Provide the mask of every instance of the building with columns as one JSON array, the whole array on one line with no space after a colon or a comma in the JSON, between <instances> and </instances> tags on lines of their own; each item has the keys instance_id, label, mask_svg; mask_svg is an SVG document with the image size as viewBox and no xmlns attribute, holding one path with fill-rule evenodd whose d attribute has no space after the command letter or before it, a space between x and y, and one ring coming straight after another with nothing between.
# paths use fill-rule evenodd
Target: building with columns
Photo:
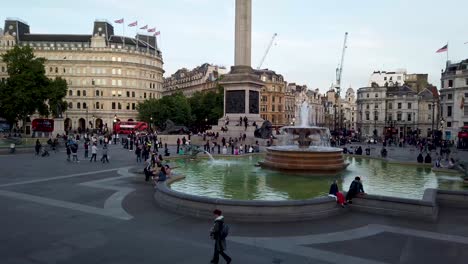
<instances>
[{"instance_id":1,"label":"building with columns","mask_svg":"<svg viewBox=\"0 0 468 264\"><path fill-rule=\"evenodd\" d=\"M170 77L164 78L163 89L163 95L168 95L172 94L176 92L181 92L188 97L192 96L195 92L208 91L215 91L220 77L228 73L226 67L220 66L205 63L191 70L184 68L178 70L173 74Z\"/></svg>"},{"instance_id":2,"label":"building with columns","mask_svg":"<svg viewBox=\"0 0 468 264\"><path fill-rule=\"evenodd\" d=\"M374 83L372 87L365 87L358 89L357 96L357 127L358 131L362 137L382 137L388 135L389 131L393 131L393 136L403 138L413 135L417 135L421 137L429 137L432 135L433 125L438 114L437 107L437 90L427 88L419 93L415 92L411 87L405 85L401 86L383 87L379 86Z\"/></svg>"},{"instance_id":3,"label":"building with columns","mask_svg":"<svg viewBox=\"0 0 468 264\"><path fill-rule=\"evenodd\" d=\"M61 77L68 82L68 93L65 99L68 103L68 109L63 115L65 129L81 130L106 127L111 128L114 121L123 120L137 120L137 114L136 107L138 103L151 98L161 98L163 88L163 59L154 36L141 35L131 38L115 35L113 25L106 21L98 20L94 22L92 33L84 35L60 34L38 34L30 32L30 26L25 22L15 19L7 19L5 23L4 32L0 37L0 54L5 53L16 45L32 47L36 56L46 58L45 68L46 74L49 78ZM8 78L5 64L0 61L0 77L3 81Z\"/></svg>"},{"instance_id":4,"label":"building with columns","mask_svg":"<svg viewBox=\"0 0 468 264\"><path fill-rule=\"evenodd\" d=\"M463 60L463 61L455 63L448 62L445 71L442 72L441 79L440 99L441 107L441 119L438 125L443 132L443 138L445 139L457 141L457 137L461 127L468 126L468 59Z\"/></svg>"}]
</instances>

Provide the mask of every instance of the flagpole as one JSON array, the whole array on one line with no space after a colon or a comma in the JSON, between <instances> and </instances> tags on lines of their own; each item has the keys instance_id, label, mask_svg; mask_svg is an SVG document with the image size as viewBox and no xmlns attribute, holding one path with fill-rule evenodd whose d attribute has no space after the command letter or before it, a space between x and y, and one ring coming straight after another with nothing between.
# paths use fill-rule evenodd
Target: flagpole
<instances>
[{"instance_id":1,"label":"flagpole","mask_svg":"<svg viewBox=\"0 0 468 264\"><path fill-rule=\"evenodd\" d=\"M448 66L449 56L449 42L447 42L447 64Z\"/></svg>"},{"instance_id":2,"label":"flagpole","mask_svg":"<svg viewBox=\"0 0 468 264\"><path fill-rule=\"evenodd\" d=\"M136 30L136 48L138 51L138 25L135 26L136 28L135 32Z\"/></svg>"},{"instance_id":3,"label":"flagpole","mask_svg":"<svg viewBox=\"0 0 468 264\"><path fill-rule=\"evenodd\" d=\"M123 30L123 47L125 50L125 22L124 20L122 24Z\"/></svg>"},{"instance_id":4,"label":"flagpole","mask_svg":"<svg viewBox=\"0 0 468 264\"><path fill-rule=\"evenodd\" d=\"M147 44L146 42L147 49L147 53L149 53L149 36L146 32L147 36Z\"/></svg>"}]
</instances>

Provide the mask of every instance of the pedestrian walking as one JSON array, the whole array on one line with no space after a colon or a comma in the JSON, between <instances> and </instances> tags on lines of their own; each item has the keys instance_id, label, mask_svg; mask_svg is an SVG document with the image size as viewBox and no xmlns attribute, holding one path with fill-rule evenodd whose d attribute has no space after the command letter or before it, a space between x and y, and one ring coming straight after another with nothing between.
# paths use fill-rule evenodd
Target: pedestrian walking
<instances>
[{"instance_id":1,"label":"pedestrian walking","mask_svg":"<svg viewBox=\"0 0 468 264\"><path fill-rule=\"evenodd\" d=\"M102 155L101 162L104 163L107 161L107 163L109 163L108 154L108 148L106 144L103 147L102 151Z\"/></svg>"},{"instance_id":2,"label":"pedestrian walking","mask_svg":"<svg viewBox=\"0 0 468 264\"><path fill-rule=\"evenodd\" d=\"M92 155L90 161L91 163L93 160L93 158L95 163L96 161L97 151L97 147L95 142L91 148Z\"/></svg>"},{"instance_id":3,"label":"pedestrian walking","mask_svg":"<svg viewBox=\"0 0 468 264\"><path fill-rule=\"evenodd\" d=\"M215 218L214 224L211 230L210 235L213 240L215 240L214 250L214 254L212 259L210 263L215 263L215 264L219 263L219 255L221 255L228 264L232 261L231 257L227 255L224 251L226 250L226 238L229 232L229 228L227 224L224 223L224 217L221 210L217 209L213 211Z\"/></svg>"}]
</instances>

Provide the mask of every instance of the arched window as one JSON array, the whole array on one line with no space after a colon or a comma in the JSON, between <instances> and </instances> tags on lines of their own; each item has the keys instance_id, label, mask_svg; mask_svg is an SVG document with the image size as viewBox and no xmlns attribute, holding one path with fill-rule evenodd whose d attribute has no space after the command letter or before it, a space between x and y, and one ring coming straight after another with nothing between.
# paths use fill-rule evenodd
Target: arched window
<instances>
[{"instance_id":1,"label":"arched window","mask_svg":"<svg viewBox=\"0 0 468 264\"><path fill-rule=\"evenodd\" d=\"M122 108L120 101L118 104L118 109L121 110Z\"/></svg>"},{"instance_id":2,"label":"arched window","mask_svg":"<svg viewBox=\"0 0 468 264\"><path fill-rule=\"evenodd\" d=\"M77 90L77 96L80 96L81 95L81 91L79 90Z\"/></svg>"},{"instance_id":3,"label":"arched window","mask_svg":"<svg viewBox=\"0 0 468 264\"><path fill-rule=\"evenodd\" d=\"M96 109L100 109L100 105L99 102L96 102Z\"/></svg>"},{"instance_id":4,"label":"arched window","mask_svg":"<svg viewBox=\"0 0 468 264\"><path fill-rule=\"evenodd\" d=\"M87 104L85 103L83 103L83 109L87 109Z\"/></svg>"},{"instance_id":5,"label":"arched window","mask_svg":"<svg viewBox=\"0 0 468 264\"><path fill-rule=\"evenodd\" d=\"M105 108L104 107L104 103L101 103L101 109Z\"/></svg>"},{"instance_id":6,"label":"arched window","mask_svg":"<svg viewBox=\"0 0 468 264\"><path fill-rule=\"evenodd\" d=\"M132 91L132 97L135 97L135 93L136 92Z\"/></svg>"},{"instance_id":7,"label":"arched window","mask_svg":"<svg viewBox=\"0 0 468 264\"><path fill-rule=\"evenodd\" d=\"M58 67L55 67L55 73L58 73Z\"/></svg>"},{"instance_id":8,"label":"arched window","mask_svg":"<svg viewBox=\"0 0 468 264\"><path fill-rule=\"evenodd\" d=\"M78 101L77 106L77 108L80 109L81 107L81 105Z\"/></svg>"},{"instance_id":9,"label":"arched window","mask_svg":"<svg viewBox=\"0 0 468 264\"><path fill-rule=\"evenodd\" d=\"M73 96L73 91L71 90L69 90L69 96Z\"/></svg>"},{"instance_id":10,"label":"arched window","mask_svg":"<svg viewBox=\"0 0 468 264\"><path fill-rule=\"evenodd\" d=\"M83 96L86 96L86 90L83 90L82 92Z\"/></svg>"},{"instance_id":11,"label":"arched window","mask_svg":"<svg viewBox=\"0 0 468 264\"><path fill-rule=\"evenodd\" d=\"M72 102L69 102L68 104L68 108L71 109L73 108L73 106Z\"/></svg>"},{"instance_id":12,"label":"arched window","mask_svg":"<svg viewBox=\"0 0 468 264\"><path fill-rule=\"evenodd\" d=\"M50 74L51 73L53 72L53 68L51 66L49 69Z\"/></svg>"},{"instance_id":13,"label":"arched window","mask_svg":"<svg viewBox=\"0 0 468 264\"><path fill-rule=\"evenodd\" d=\"M96 96L99 96L100 95L100 91L98 90L96 90Z\"/></svg>"}]
</instances>

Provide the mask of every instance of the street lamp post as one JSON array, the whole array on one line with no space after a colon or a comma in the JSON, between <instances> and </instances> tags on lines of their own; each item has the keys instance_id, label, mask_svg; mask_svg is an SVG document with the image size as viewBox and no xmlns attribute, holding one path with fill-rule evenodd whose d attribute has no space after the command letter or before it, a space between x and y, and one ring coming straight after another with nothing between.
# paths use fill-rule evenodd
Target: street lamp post
<instances>
[{"instance_id":1,"label":"street lamp post","mask_svg":"<svg viewBox=\"0 0 468 264\"><path fill-rule=\"evenodd\" d=\"M431 133L432 141L434 141L434 125L435 115L434 117L435 113L435 100L433 97L432 106L432 117L431 115L432 120Z\"/></svg>"}]
</instances>

